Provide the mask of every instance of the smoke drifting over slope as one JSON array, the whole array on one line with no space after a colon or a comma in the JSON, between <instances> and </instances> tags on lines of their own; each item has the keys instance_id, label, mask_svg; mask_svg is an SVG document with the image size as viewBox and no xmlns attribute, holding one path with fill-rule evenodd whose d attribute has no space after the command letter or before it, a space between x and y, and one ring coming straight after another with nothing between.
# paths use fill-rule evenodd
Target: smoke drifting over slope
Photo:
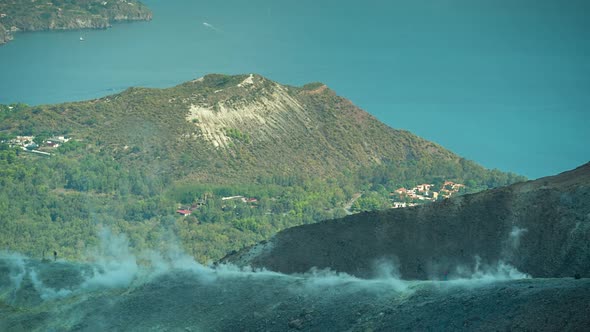
<instances>
[{"instance_id":1,"label":"smoke drifting over slope","mask_svg":"<svg viewBox=\"0 0 590 332\"><path fill-rule=\"evenodd\" d=\"M572 277L576 275L590 277L590 248L587 240L590 236L590 163L573 170L551 177L520 183L475 194L459 196L416 207L361 213L344 218L291 228L280 232L267 241L224 257L223 262L267 268L285 273L305 272L312 267L329 268L364 278L375 277L374 262L384 258L397 260L400 274L403 279L438 280L478 277L482 271L487 275L519 276L509 270L507 263L520 271L537 278Z\"/></svg>"},{"instance_id":2,"label":"smoke drifting over slope","mask_svg":"<svg viewBox=\"0 0 590 332\"><path fill-rule=\"evenodd\" d=\"M76 265L68 262L40 263L17 253L0 253L0 260L8 271L12 297L20 290L24 282L29 281L35 291L42 300L53 300L94 291L113 289L135 288L167 274L182 273L189 273L205 284L211 284L224 279L264 280L279 279L292 283L291 291L312 292L334 287L346 287L348 291L371 290L395 292L413 292L412 286L417 282L401 279L398 266L392 261L383 259L375 262L375 278L364 279L326 269L311 268L309 272L290 275L259 269L224 264L213 266L204 266L182 251L172 240L167 251L162 252L148 251L135 254L129 246L129 242L125 234L114 234L108 227L99 231L100 245L88 254L93 263L78 266L78 275L60 283L50 279L56 275L55 269L70 268L74 269ZM458 266L442 278L433 277L433 282L453 281L453 285L475 285L488 282L529 278L526 274L520 273L513 267L501 261L494 266L482 265L479 257L475 257L475 267ZM10 304L11 297L4 299Z\"/></svg>"},{"instance_id":3,"label":"smoke drifting over slope","mask_svg":"<svg viewBox=\"0 0 590 332\"><path fill-rule=\"evenodd\" d=\"M423 207L352 216L348 218L288 229L267 242L232 256L238 266L227 263L207 266L198 263L180 249L171 231L162 241L167 244L162 251L136 252L124 235L101 228L99 246L87 254L90 263L36 261L15 253L0 253L0 330L127 330L136 331L157 330L206 331L247 330L279 331L290 330L349 330L353 331L430 330L583 330L590 325L590 279L586 279L589 208L587 197L590 165L548 180L528 182L475 195L464 196ZM581 271L574 279L572 271Z\"/></svg>"},{"instance_id":4,"label":"smoke drifting over slope","mask_svg":"<svg viewBox=\"0 0 590 332\"><path fill-rule=\"evenodd\" d=\"M469 316L487 314L491 306L486 299L501 304L501 311L491 313L501 318L509 309L528 320L529 312L519 313L512 303L534 303L553 294L579 294L580 301L586 301L590 294L578 291L578 287L586 287L587 282L578 283L529 279L513 267L501 261L491 265L482 263L480 257L473 257L473 265L457 266L444 276L433 276L433 280L403 280L395 259L380 259L373 262L374 278L362 279L346 273L314 268L306 272L291 275L260 269L225 264L206 266L198 263L180 249L170 237L166 251L134 252L124 234L116 234L104 227L100 232L101 244L87 255L94 263L40 262L15 253L0 253L0 329L29 330L135 330L139 331L163 329L180 330L286 330L290 329L345 330L364 330L368 328L387 330L413 326L451 328L468 324L463 327L496 328L501 325L488 325L488 320L465 323ZM561 311L584 309L566 306L549 309L565 317L584 317L575 313ZM445 323L433 318L442 314L454 317ZM582 320L575 326L582 326L587 322ZM481 302L473 302L473 298L482 298ZM562 305L560 299L551 305Z\"/></svg>"}]
</instances>

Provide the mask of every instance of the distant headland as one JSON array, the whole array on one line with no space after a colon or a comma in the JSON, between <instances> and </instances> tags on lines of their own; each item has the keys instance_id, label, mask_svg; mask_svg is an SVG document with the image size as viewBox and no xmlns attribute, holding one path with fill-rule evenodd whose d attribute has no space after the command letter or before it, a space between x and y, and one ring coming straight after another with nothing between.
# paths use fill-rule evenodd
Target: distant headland
<instances>
[{"instance_id":1,"label":"distant headland","mask_svg":"<svg viewBox=\"0 0 590 332\"><path fill-rule=\"evenodd\" d=\"M93 29L104 29L110 27L112 23L130 21L144 21L151 20L153 14L147 7L137 0L84 0L73 2L61 0L40 1L34 0L25 2L14 0L0 2L0 45L12 40L15 32L26 31Z\"/></svg>"}]
</instances>

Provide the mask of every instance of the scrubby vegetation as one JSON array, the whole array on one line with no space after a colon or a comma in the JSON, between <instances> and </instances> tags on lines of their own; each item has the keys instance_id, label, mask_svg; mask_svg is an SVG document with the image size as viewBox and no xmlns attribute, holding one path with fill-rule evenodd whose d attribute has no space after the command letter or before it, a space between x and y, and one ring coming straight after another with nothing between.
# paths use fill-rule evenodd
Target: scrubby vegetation
<instances>
[{"instance_id":1,"label":"scrubby vegetation","mask_svg":"<svg viewBox=\"0 0 590 332\"><path fill-rule=\"evenodd\" d=\"M120 94L86 102L30 107L22 104L0 106L0 198L0 248L19 251L38 257L46 250L56 250L64 257L79 258L94 244L97 225L108 225L116 231L127 233L136 248L159 248L165 231L173 230L187 250L202 262L218 259L227 253L264 239L285 228L343 216L353 211L389 208L389 193L402 186L409 187L422 183L440 183L449 180L467 184L466 193L510 183L524 179L513 174L486 170L408 132L391 129L328 90L308 95L309 90L290 87L277 88L274 82L258 77L253 88L235 88L246 76L213 76L164 90L132 88ZM190 106L198 102L227 107L228 101L240 105L268 97L287 98L306 107L290 109L278 115L269 113L275 122L287 117L291 124L277 131L250 120L219 129L232 143L226 147L214 147L203 135L205 120L194 122L187 118ZM32 134L42 150L52 155L46 156L25 151L11 143L13 137ZM43 141L58 135L67 135L72 139L56 148L44 146ZM300 123L291 118L295 114L302 119ZM177 210L191 211L184 217Z\"/></svg>"}]
</instances>

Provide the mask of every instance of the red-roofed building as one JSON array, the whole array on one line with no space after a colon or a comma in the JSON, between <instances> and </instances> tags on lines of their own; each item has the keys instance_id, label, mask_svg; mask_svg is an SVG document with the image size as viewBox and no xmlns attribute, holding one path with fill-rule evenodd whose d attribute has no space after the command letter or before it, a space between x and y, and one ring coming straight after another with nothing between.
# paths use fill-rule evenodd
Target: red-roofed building
<instances>
[{"instance_id":1,"label":"red-roofed building","mask_svg":"<svg viewBox=\"0 0 590 332\"><path fill-rule=\"evenodd\" d=\"M430 184L422 184L415 187L419 192L426 192L430 191L430 188L434 185Z\"/></svg>"},{"instance_id":2,"label":"red-roofed building","mask_svg":"<svg viewBox=\"0 0 590 332\"><path fill-rule=\"evenodd\" d=\"M396 190L395 189L395 193L400 194L398 195L407 194L407 189L402 187L403 188L400 188Z\"/></svg>"},{"instance_id":3,"label":"red-roofed building","mask_svg":"<svg viewBox=\"0 0 590 332\"><path fill-rule=\"evenodd\" d=\"M187 216L191 214L191 211L189 210L184 209L180 209L176 211L178 213L184 216Z\"/></svg>"}]
</instances>

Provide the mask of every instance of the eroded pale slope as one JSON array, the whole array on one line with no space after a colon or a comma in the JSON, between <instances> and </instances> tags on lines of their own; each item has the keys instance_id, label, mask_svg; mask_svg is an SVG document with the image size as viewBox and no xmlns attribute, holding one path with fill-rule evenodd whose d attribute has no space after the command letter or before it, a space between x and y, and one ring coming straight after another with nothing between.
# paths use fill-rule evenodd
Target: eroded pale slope
<instances>
[{"instance_id":1,"label":"eroded pale slope","mask_svg":"<svg viewBox=\"0 0 590 332\"><path fill-rule=\"evenodd\" d=\"M278 136L285 135L302 127L307 128L311 124L303 105L289 94L287 88L274 84L267 88L257 91L257 98L253 100L236 99L230 98L218 100L211 104L204 102L191 104L186 119L198 127L204 139L217 147L228 148L233 138L227 131L236 130L248 132L254 143L266 141L271 141ZM246 89L256 89L256 84L262 84L262 78L251 75L235 87Z\"/></svg>"},{"instance_id":2,"label":"eroded pale slope","mask_svg":"<svg viewBox=\"0 0 590 332\"><path fill-rule=\"evenodd\" d=\"M0 129L18 134L34 125L34 132L67 133L86 143L89 150L107 154L133 167L148 167L153 174L167 173L207 181L248 181L252 179L280 177L312 177L336 178L379 165L406 168L410 171L406 177L419 178L438 176L450 179L462 179L466 173L487 173L483 168L406 131L392 129L320 83L297 87L282 85L255 74L234 76L210 75L167 89L130 88L122 93L86 102L40 106L18 115L11 121L5 121Z\"/></svg>"}]
</instances>

